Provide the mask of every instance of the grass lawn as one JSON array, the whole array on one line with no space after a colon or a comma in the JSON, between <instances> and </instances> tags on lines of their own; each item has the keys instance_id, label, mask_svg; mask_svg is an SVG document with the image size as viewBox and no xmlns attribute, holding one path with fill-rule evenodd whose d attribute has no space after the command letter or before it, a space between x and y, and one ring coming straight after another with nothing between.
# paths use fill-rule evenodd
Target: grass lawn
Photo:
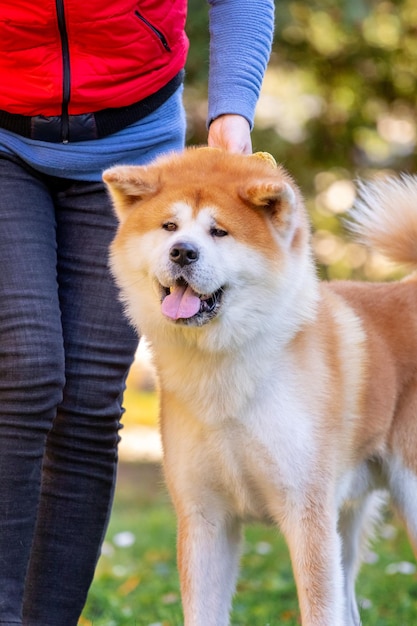
<instances>
[{"instance_id":1,"label":"grass lawn","mask_svg":"<svg viewBox=\"0 0 417 626\"><path fill-rule=\"evenodd\" d=\"M121 463L114 508L104 548L85 610L78 626L176 626L183 624L175 559L175 517L165 489L159 465L151 463ZM286 547L278 531L259 525L247 527L239 581L232 617L232 626L295 626L300 624L295 587ZM383 537L376 542L361 572L357 585L358 595L361 600L363 626L415 626L417 622L417 575L411 550L403 531L389 513L382 529ZM144 399L151 414L155 409L155 400L148 397ZM135 422L131 411L126 424ZM152 424L152 416L147 416L144 422Z\"/></svg>"}]
</instances>

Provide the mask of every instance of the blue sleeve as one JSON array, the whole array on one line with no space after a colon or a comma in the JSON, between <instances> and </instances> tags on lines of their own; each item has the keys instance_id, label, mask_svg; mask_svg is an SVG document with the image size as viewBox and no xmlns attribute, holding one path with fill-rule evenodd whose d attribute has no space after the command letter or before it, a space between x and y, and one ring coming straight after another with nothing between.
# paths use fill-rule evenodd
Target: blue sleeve
<instances>
[{"instance_id":1,"label":"blue sleeve","mask_svg":"<svg viewBox=\"0 0 417 626\"><path fill-rule=\"evenodd\" d=\"M274 0L208 0L210 7L209 18L210 22L210 58L208 92L208 124L221 114L239 114L246 118L252 127L257 103L266 67L270 56L274 27Z\"/></svg>"}]
</instances>

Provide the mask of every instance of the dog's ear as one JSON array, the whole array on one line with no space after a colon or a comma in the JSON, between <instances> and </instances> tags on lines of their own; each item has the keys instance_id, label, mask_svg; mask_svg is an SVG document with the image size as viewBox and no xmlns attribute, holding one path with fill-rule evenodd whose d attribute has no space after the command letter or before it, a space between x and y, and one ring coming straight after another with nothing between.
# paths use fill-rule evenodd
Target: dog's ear
<instances>
[{"instance_id":1,"label":"dog's ear","mask_svg":"<svg viewBox=\"0 0 417 626\"><path fill-rule=\"evenodd\" d=\"M240 195L243 200L251 205L255 208L265 211L276 229L284 236L290 232L296 220L298 200L297 195L291 184L283 180L258 180L247 183L249 184L240 190Z\"/></svg>"},{"instance_id":2,"label":"dog's ear","mask_svg":"<svg viewBox=\"0 0 417 626\"><path fill-rule=\"evenodd\" d=\"M103 176L103 180L107 186L119 221L124 221L129 213L133 205L156 194L161 186L155 173L151 169L144 166L115 166L104 171Z\"/></svg>"}]
</instances>

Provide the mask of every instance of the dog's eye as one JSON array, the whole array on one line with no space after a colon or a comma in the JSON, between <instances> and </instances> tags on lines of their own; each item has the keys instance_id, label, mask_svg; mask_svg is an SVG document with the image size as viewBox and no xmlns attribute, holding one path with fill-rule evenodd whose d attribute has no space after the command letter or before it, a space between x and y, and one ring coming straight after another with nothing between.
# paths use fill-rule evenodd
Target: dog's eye
<instances>
[{"instance_id":1,"label":"dog's eye","mask_svg":"<svg viewBox=\"0 0 417 626\"><path fill-rule=\"evenodd\" d=\"M175 223L171 222L166 222L162 224L162 228L165 230L170 231L174 231L177 229L177 225Z\"/></svg>"},{"instance_id":2,"label":"dog's eye","mask_svg":"<svg viewBox=\"0 0 417 626\"><path fill-rule=\"evenodd\" d=\"M228 232L222 229L213 227L212 229L211 227L210 234L214 237L224 237L228 235Z\"/></svg>"}]
</instances>

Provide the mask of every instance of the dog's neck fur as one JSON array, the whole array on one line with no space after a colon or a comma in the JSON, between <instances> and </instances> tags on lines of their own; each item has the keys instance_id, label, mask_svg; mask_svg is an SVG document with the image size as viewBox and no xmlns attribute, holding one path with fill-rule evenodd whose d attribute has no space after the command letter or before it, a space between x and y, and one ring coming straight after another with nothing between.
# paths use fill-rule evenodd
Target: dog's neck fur
<instances>
[{"instance_id":1,"label":"dog's neck fur","mask_svg":"<svg viewBox=\"0 0 417 626\"><path fill-rule=\"evenodd\" d=\"M298 263L298 272L286 287L286 297L276 294L271 303L275 311L273 316L265 316L265 325L254 335L245 335L244 322L226 326L221 318L201 328L182 327L154 317L152 325L143 330L151 345L162 392L173 394L189 406L197 403L195 414L208 421L240 416L243 408L254 400L268 380L272 381L280 376L280 372L285 371L289 348L297 336L315 322L318 312L319 287L314 264L309 254L305 256L302 272ZM281 310L280 325L276 325L276 309ZM228 383L227 389L220 382L227 377ZM207 371L207 378L201 377L201 371ZM223 389L223 395L219 397L219 389ZM270 317L275 321L269 325Z\"/></svg>"}]
</instances>

